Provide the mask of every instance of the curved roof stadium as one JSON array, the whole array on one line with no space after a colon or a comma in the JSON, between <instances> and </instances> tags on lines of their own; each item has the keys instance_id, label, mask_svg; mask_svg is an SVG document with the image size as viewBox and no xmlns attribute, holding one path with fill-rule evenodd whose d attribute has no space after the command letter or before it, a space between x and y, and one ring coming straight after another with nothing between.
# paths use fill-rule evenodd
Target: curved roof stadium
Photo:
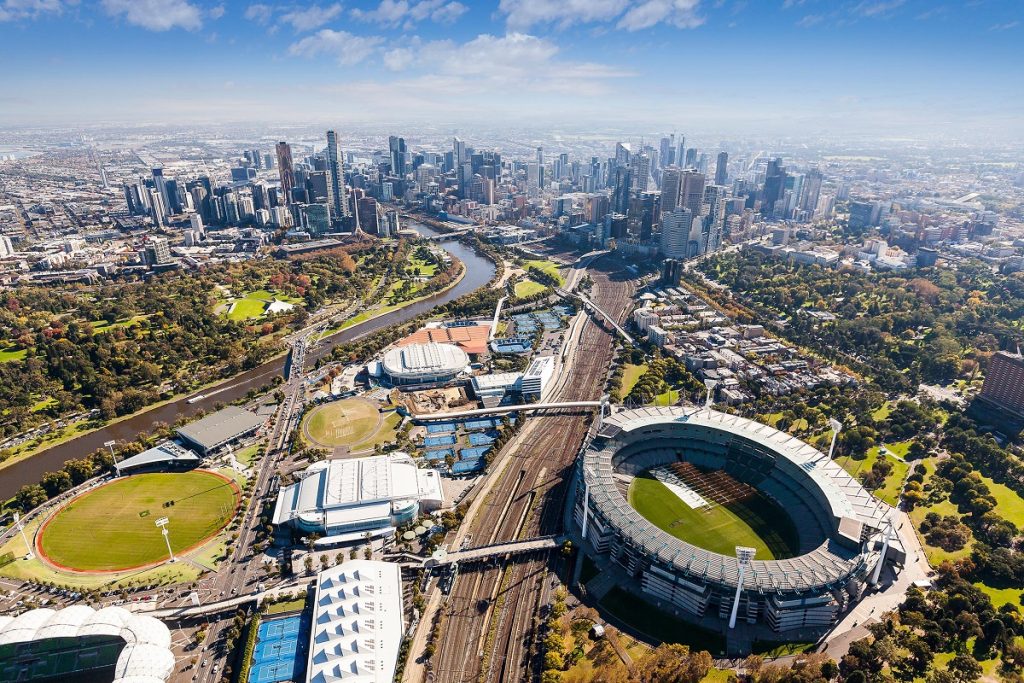
<instances>
[{"instance_id":1,"label":"curved roof stadium","mask_svg":"<svg viewBox=\"0 0 1024 683\"><path fill-rule=\"evenodd\" d=\"M627 501L625 482L654 467L684 461L709 470L725 470L730 476L759 490L790 513L799 537L799 555L786 559L752 561L742 580L754 621L766 604L763 595L772 594L777 602L822 595L830 607L830 620L852 598L859 597L859 584L878 556L870 539L876 538L891 508L875 499L862 485L822 453L798 439L766 425L745 418L705 409L649 408L621 411L606 419L599 434L582 453L583 480L589 485L588 539L599 554L607 552L620 564L641 565L646 592L659 593L647 584L664 581L670 600L701 615L709 604L731 602L740 575L737 557L715 553L677 538L641 516ZM584 485L578 487L575 515L578 524L583 525ZM803 620L793 628L816 624ZM677 597L683 587L690 592Z\"/></svg>"},{"instance_id":2,"label":"curved roof stadium","mask_svg":"<svg viewBox=\"0 0 1024 683\"><path fill-rule=\"evenodd\" d=\"M171 651L171 639L168 627L153 617L132 613L120 607L112 606L97 610L85 605L74 605L61 610L46 608L31 610L16 617L0 616L0 680L15 680L22 666L21 657L31 660L34 673L61 677L74 675L88 670L113 666L112 683L163 683L173 674L175 659ZM87 664L79 665L79 653ZM16 667L8 672L7 665ZM12 658L6 657L8 649Z\"/></svg>"},{"instance_id":3,"label":"curved roof stadium","mask_svg":"<svg viewBox=\"0 0 1024 683\"><path fill-rule=\"evenodd\" d=\"M392 349L384 354L382 361L383 370L395 384L416 384L449 381L463 372L469 363L468 355L460 348L451 344L428 343L424 344L412 344Z\"/></svg>"}]
</instances>

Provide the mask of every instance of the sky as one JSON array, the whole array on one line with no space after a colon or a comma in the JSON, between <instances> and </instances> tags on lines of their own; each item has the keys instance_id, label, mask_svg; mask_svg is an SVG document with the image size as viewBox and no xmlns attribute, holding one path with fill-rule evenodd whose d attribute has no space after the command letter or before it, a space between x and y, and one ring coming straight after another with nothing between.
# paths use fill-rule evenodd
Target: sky
<instances>
[{"instance_id":1,"label":"sky","mask_svg":"<svg viewBox=\"0 0 1024 683\"><path fill-rule=\"evenodd\" d=\"M742 133L905 136L914 137L971 135L1020 140L1024 133L1024 0L347 0L303 3L225 0L0 0L0 125L26 126L108 123L159 123L189 125L234 122L410 123L687 129Z\"/></svg>"}]
</instances>

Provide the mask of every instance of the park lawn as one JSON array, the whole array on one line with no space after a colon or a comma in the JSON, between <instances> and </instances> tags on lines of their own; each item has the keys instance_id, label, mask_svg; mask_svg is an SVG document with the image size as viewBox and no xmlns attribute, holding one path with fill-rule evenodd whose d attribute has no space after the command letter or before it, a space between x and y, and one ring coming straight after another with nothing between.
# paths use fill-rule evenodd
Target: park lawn
<instances>
[{"instance_id":1,"label":"park lawn","mask_svg":"<svg viewBox=\"0 0 1024 683\"><path fill-rule=\"evenodd\" d=\"M981 476L982 481L987 485L996 501L996 510L1000 516L1020 527L1024 526L1024 499L1011 489L1003 484L996 482L989 477Z\"/></svg>"},{"instance_id":2,"label":"park lawn","mask_svg":"<svg viewBox=\"0 0 1024 683\"><path fill-rule=\"evenodd\" d=\"M887 418L891 412L892 406L893 405L891 401L887 401L877 409L871 413L872 418L877 422L881 422Z\"/></svg>"},{"instance_id":3,"label":"park lawn","mask_svg":"<svg viewBox=\"0 0 1024 683\"><path fill-rule=\"evenodd\" d=\"M307 418L305 430L313 440L325 446L333 447L346 445L353 446L369 438L376 432L380 418L380 413L376 405L362 399L352 398L325 404L314 409Z\"/></svg>"},{"instance_id":4,"label":"park lawn","mask_svg":"<svg viewBox=\"0 0 1024 683\"><path fill-rule=\"evenodd\" d=\"M1011 604L1018 607L1022 604L1022 595L1024 595L1024 590L1017 588L1005 588L1001 589L992 587L980 582L975 582L973 585L989 596L993 604L993 608L997 610L1005 604Z\"/></svg>"},{"instance_id":5,"label":"park lawn","mask_svg":"<svg viewBox=\"0 0 1024 683\"><path fill-rule=\"evenodd\" d=\"M952 515L960 517L957 506L947 499L932 505L919 505L913 508L909 513L912 522L921 539L929 564L934 567L946 560L954 561L970 555L972 542L970 542L962 549L955 551L949 551L927 544L920 532L920 524L929 512L935 512L942 516ZM934 466L931 460L924 461L926 471L923 486L927 486L934 471Z\"/></svg>"},{"instance_id":6,"label":"park lawn","mask_svg":"<svg viewBox=\"0 0 1024 683\"><path fill-rule=\"evenodd\" d=\"M546 287L543 285L531 279L519 280L515 285L514 292L516 297L523 298L531 296L545 291Z\"/></svg>"},{"instance_id":7,"label":"park lawn","mask_svg":"<svg viewBox=\"0 0 1024 683\"><path fill-rule=\"evenodd\" d=\"M42 411L48 408L57 404L57 400L52 397L48 396L40 400L33 405L29 410L34 413Z\"/></svg>"},{"instance_id":8,"label":"park lawn","mask_svg":"<svg viewBox=\"0 0 1024 683\"><path fill-rule=\"evenodd\" d=\"M436 273L438 268L437 264L425 260L420 258L416 257L414 252L409 259L410 267L419 269L421 277L433 277Z\"/></svg>"},{"instance_id":9,"label":"park lawn","mask_svg":"<svg viewBox=\"0 0 1024 683\"><path fill-rule=\"evenodd\" d=\"M635 365L628 362L623 368L621 395L628 396L632 389L647 370L647 364L643 364Z\"/></svg>"},{"instance_id":10,"label":"park lawn","mask_svg":"<svg viewBox=\"0 0 1024 683\"><path fill-rule=\"evenodd\" d=\"M269 605L266 611L266 615L272 615L290 612L301 611L305 608L306 600L305 596L296 599L273 603Z\"/></svg>"},{"instance_id":11,"label":"park lawn","mask_svg":"<svg viewBox=\"0 0 1024 683\"><path fill-rule=\"evenodd\" d=\"M873 493L876 497L891 505L895 505L902 489L902 484L910 468L911 464L901 459L908 452L910 441L905 441L885 445L889 454L888 459L893 466L883 486ZM859 475L870 471L873 465L881 455L879 447L876 446L868 449L865 459L859 460L854 459L850 456L837 457L837 462L852 476L859 479Z\"/></svg>"},{"instance_id":12,"label":"park lawn","mask_svg":"<svg viewBox=\"0 0 1024 683\"><path fill-rule=\"evenodd\" d=\"M167 516L171 547L177 554L214 535L230 521L240 498L237 486L211 473L198 470L192 472L142 474L121 478L84 494L55 514L42 530L39 545L53 563L73 569L95 571L117 571L162 561L167 555L164 539L154 521ZM83 530L88 530L88 539L83 543ZM174 502L173 506L163 507L168 500Z\"/></svg>"},{"instance_id":13,"label":"park lawn","mask_svg":"<svg viewBox=\"0 0 1024 683\"><path fill-rule=\"evenodd\" d=\"M616 619L638 630L647 636L666 643L679 643L688 645L694 650L707 650L714 656L723 655L725 648L725 638L721 634L703 629L696 625L684 621L660 609L638 596L617 587L611 590L601 601L600 605Z\"/></svg>"},{"instance_id":14,"label":"park lawn","mask_svg":"<svg viewBox=\"0 0 1024 683\"><path fill-rule=\"evenodd\" d=\"M3 363L22 360L27 356L27 349L22 348L18 348L14 346L8 346L0 349L0 363Z\"/></svg>"},{"instance_id":15,"label":"park lawn","mask_svg":"<svg viewBox=\"0 0 1024 683\"><path fill-rule=\"evenodd\" d=\"M641 515L667 533L693 545L725 555L733 555L738 545L757 549L757 560L781 559L794 556L799 548L795 529L783 510L760 496L743 503L736 503L728 506L714 505L710 510L694 509L684 502L664 484L647 472L634 478L629 490L629 503Z\"/></svg>"},{"instance_id":16,"label":"park lawn","mask_svg":"<svg viewBox=\"0 0 1024 683\"><path fill-rule=\"evenodd\" d=\"M252 445L240 450L234 454L236 459L247 466L251 466L256 458L258 451L258 445Z\"/></svg>"},{"instance_id":17,"label":"park lawn","mask_svg":"<svg viewBox=\"0 0 1024 683\"><path fill-rule=\"evenodd\" d=\"M675 405L679 400L679 391L670 388L669 390L656 396L653 402L653 405L658 406L668 406Z\"/></svg>"},{"instance_id":18,"label":"park lawn","mask_svg":"<svg viewBox=\"0 0 1024 683\"><path fill-rule=\"evenodd\" d=\"M266 302L256 299L245 297L247 298L236 299L234 303L229 305L227 315L230 320L237 321L242 321L257 318L263 315L266 306Z\"/></svg>"},{"instance_id":19,"label":"park lawn","mask_svg":"<svg viewBox=\"0 0 1024 683\"><path fill-rule=\"evenodd\" d=\"M135 325L141 320L146 318L146 315L140 314L131 317L125 320L110 322L106 320L100 320L92 323L93 333L97 334L120 328L126 328Z\"/></svg>"},{"instance_id":20,"label":"park lawn","mask_svg":"<svg viewBox=\"0 0 1024 683\"><path fill-rule=\"evenodd\" d=\"M554 262L546 260L528 260L523 263L523 268L528 271L532 267L538 269L552 277L557 279L559 286L565 282L559 271L559 266Z\"/></svg>"}]
</instances>

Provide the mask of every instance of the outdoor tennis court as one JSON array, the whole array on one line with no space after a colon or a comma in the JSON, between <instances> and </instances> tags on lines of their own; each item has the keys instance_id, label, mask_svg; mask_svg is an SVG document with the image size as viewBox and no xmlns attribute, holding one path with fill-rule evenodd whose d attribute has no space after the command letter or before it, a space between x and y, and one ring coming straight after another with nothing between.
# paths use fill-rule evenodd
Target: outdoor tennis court
<instances>
[{"instance_id":1,"label":"outdoor tennis court","mask_svg":"<svg viewBox=\"0 0 1024 683\"><path fill-rule=\"evenodd\" d=\"M259 627L250 670L249 683L279 683L285 681L301 680L306 661L306 652L308 648L308 628L304 622L302 614L263 622Z\"/></svg>"}]
</instances>

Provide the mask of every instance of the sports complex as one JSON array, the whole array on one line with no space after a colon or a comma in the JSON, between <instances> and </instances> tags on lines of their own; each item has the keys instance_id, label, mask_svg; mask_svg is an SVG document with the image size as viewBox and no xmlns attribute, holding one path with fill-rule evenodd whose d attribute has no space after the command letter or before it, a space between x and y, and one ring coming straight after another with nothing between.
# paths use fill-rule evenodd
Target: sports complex
<instances>
[{"instance_id":1,"label":"sports complex","mask_svg":"<svg viewBox=\"0 0 1024 683\"><path fill-rule=\"evenodd\" d=\"M357 397L324 403L312 409L302 422L303 437L313 445L331 449L346 447L354 451L372 450L373 445L393 432L401 418L397 413L382 411L376 402Z\"/></svg>"},{"instance_id":2,"label":"sports complex","mask_svg":"<svg viewBox=\"0 0 1024 683\"><path fill-rule=\"evenodd\" d=\"M152 566L168 560L167 544L156 521L166 517L169 543L175 555L187 552L202 545L215 536L230 522L240 504L240 490L236 483L223 475L207 470L194 470L187 472L138 474L119 478L81 493L51 514L42 524L35 538L36 553L47 563L61 570L88 573L120 572Z\"/></svg>"},{"instance_id":3,"label":"sports complex","mask_svg":"<svg viewBox=\"0 0 1024 683\"><path fill-rule=\"evenodd\" d=\"M721 630L740 624L781 635L822 631L834 624L877 578L883 560L903 562L905 555L888 533L891 508L880 502L824 454L796 438L761 423L713 410L676 407L650 407L619 412L605 419L599 432L580 457L573 515L587 542L583 546L599 566L618 565L653 603L669 604L702 625Z\"/></svg>"}]
</instances>

